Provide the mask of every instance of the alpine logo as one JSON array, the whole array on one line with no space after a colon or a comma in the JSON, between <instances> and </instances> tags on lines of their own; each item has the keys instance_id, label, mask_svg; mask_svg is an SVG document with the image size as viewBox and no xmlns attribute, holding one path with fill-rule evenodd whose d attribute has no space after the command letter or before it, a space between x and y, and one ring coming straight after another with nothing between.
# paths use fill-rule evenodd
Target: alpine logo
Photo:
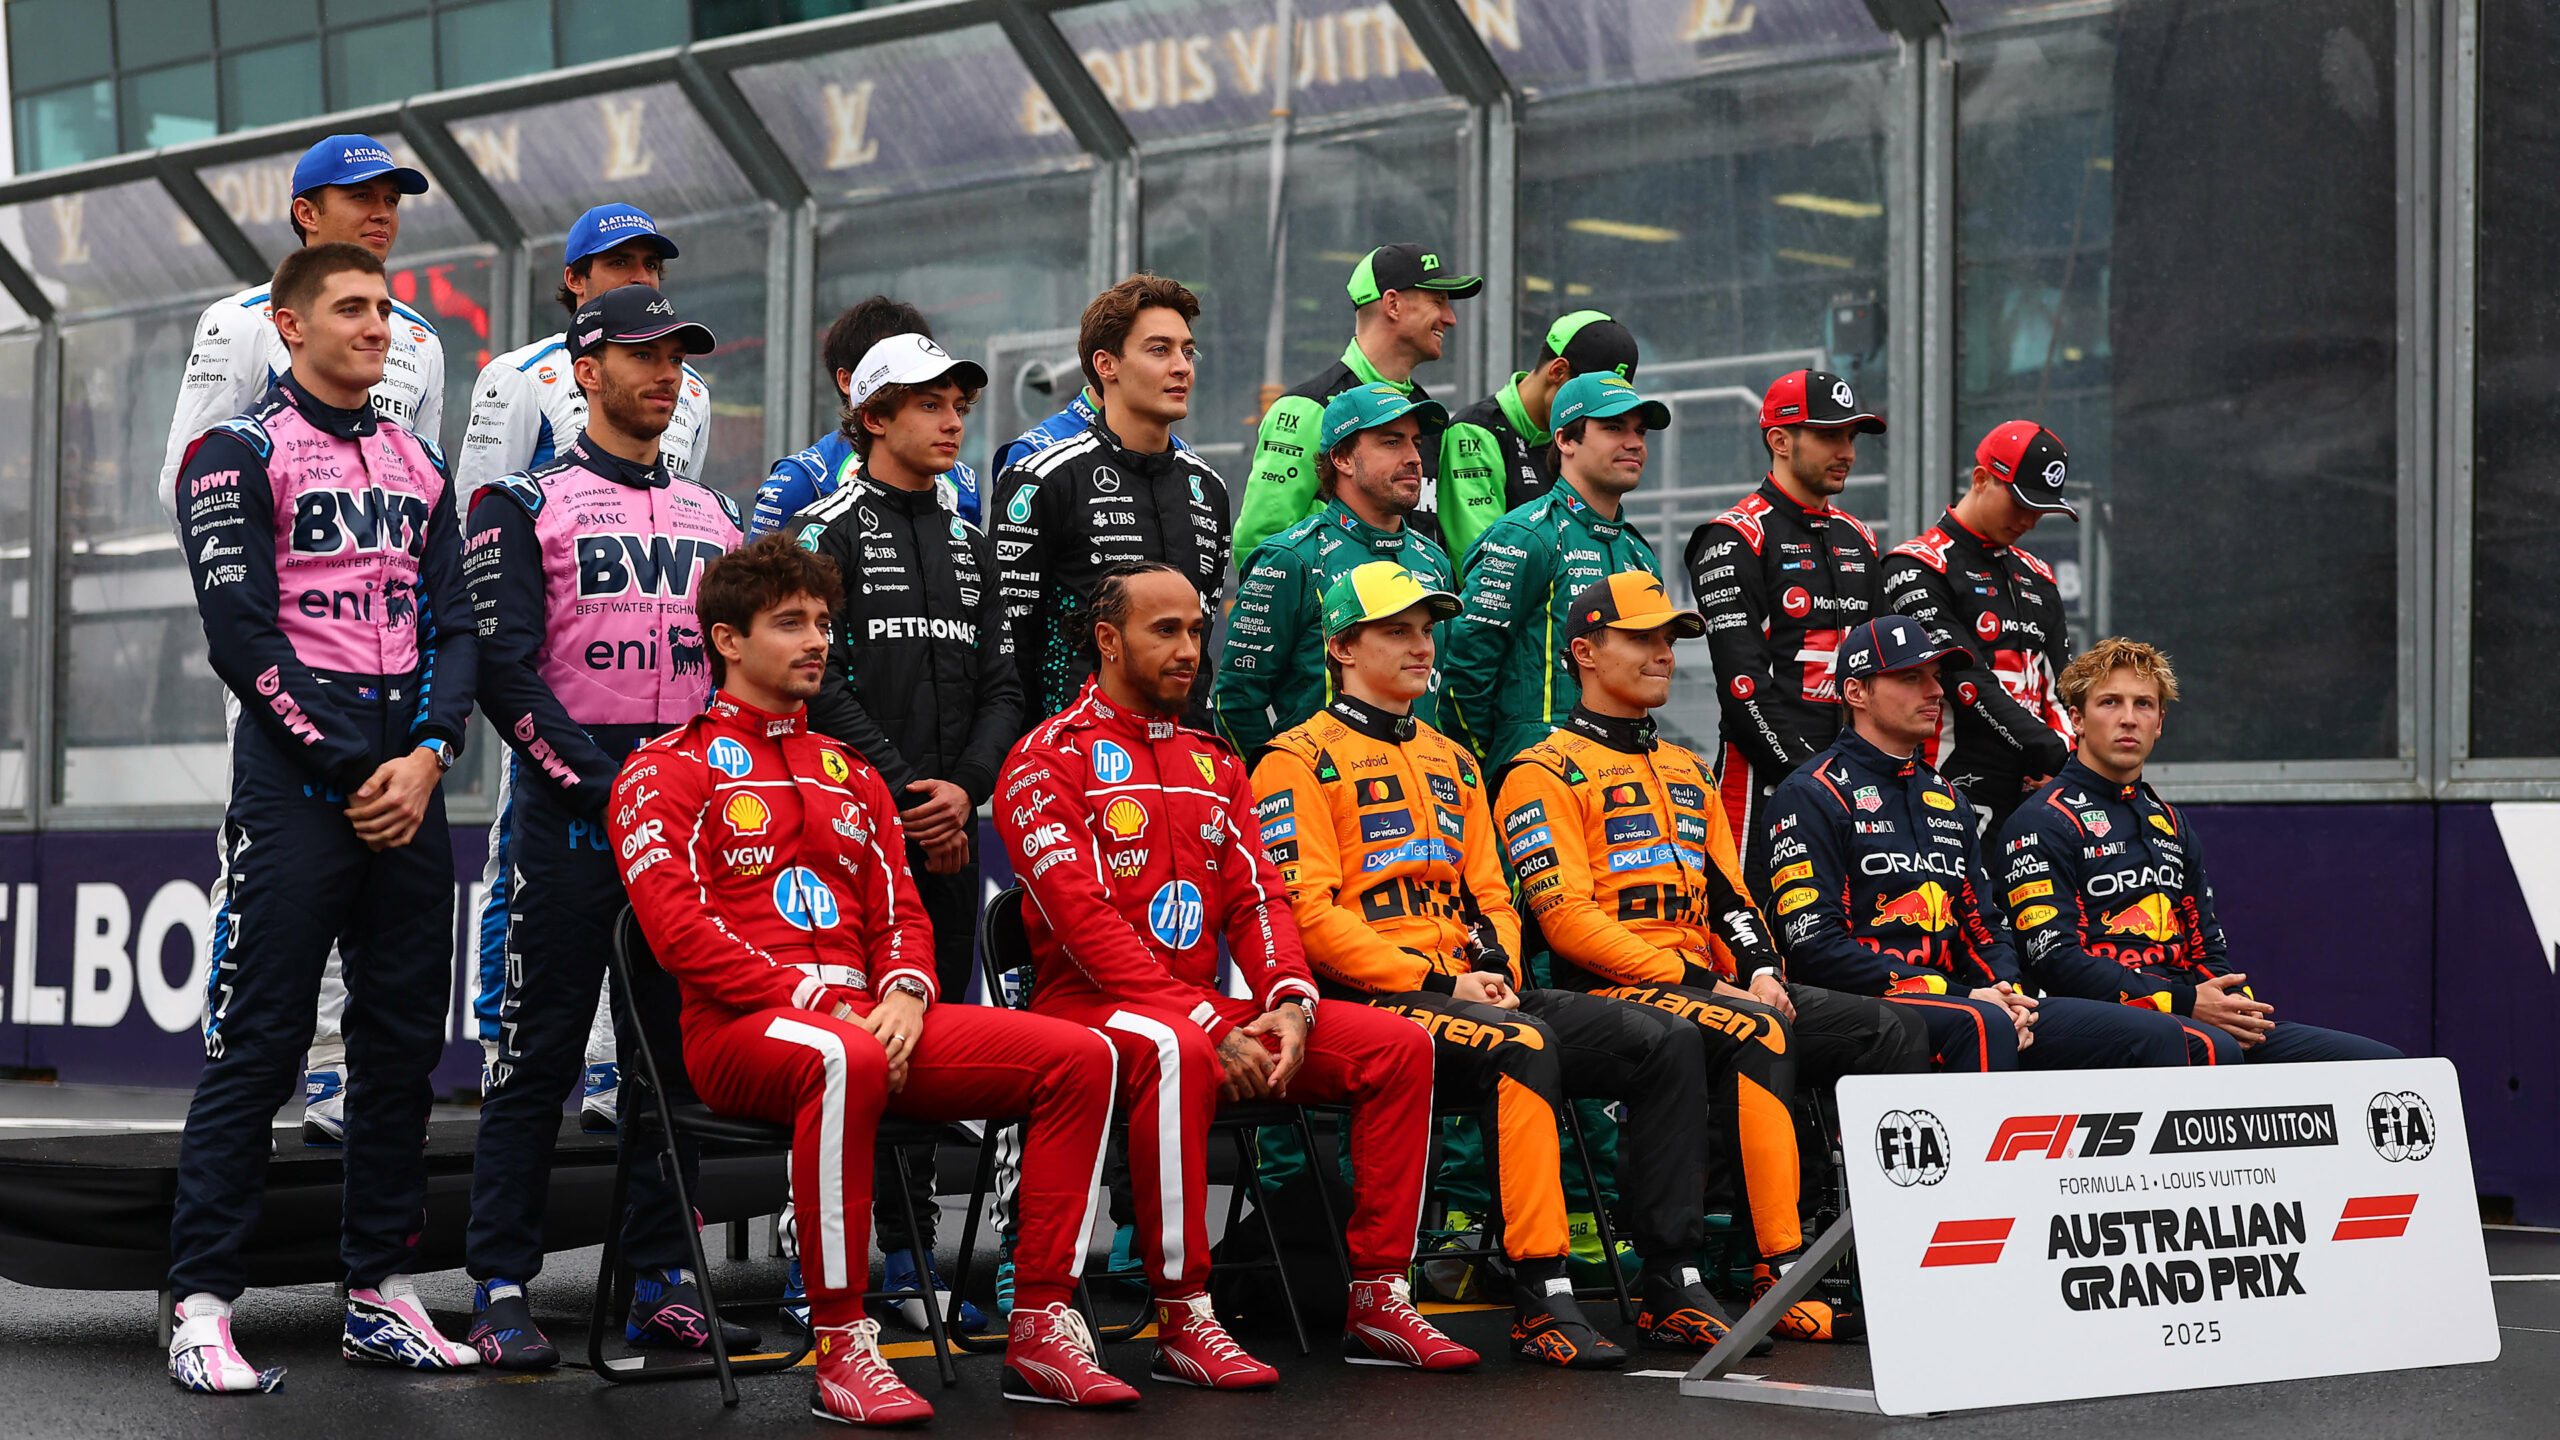
<instances>
[{"instance_id":1,"label":"alpine logo","mask_svg":"<svg viewBox=\"0 0 2560 1440\"><path fill-rule=\"evenodd\" d=\"M1992 1264L2000 1259L2016 1219L2010 1218L1941 1221L1937 1224L1921 1261L1921 1268Z\"/></svg>"}]
</instances>

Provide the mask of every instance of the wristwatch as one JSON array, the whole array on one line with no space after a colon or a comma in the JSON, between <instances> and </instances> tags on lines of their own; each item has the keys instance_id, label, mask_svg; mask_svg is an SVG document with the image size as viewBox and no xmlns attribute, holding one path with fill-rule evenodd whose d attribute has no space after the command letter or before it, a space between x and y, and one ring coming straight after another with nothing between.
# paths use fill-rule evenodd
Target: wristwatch
<instances>
[{"instance_id":1,"label":"wristwatch","mask_svg":"<svg viewBox=\"0 0 2560 1440\"><path fill-rule=\"evenodd\" d=\"M889 993L902 993L914 996L921 1001L930 1002L931 996L929 989L921 982L910 976L901 976L889 982L886 988Z\"/></svg>"},{"instance_id":2,"label":"wristwatch","mask_svg":"<svg viewBox=\"0 0 2560 1440\"><path fill-rule=\"evenodd\" d=\"M1315 1017L1316 1001L1314 997L1302 993L1294 992L1280 998L1274 1007L1276 1010L1278 1004L1294 1004L1301 1008L1303 1021L1311 1028Z\"/></svg>"},{"instance_id":3,"label":"wristwatch","mask_svg":"<svg viewBox=\"0 0 2560 1440\"><path fill-rule=\"evenodd\" d=\"M419 742L417 747L429 750L434 756L438 764L440 772L449 772L457 758L456 751L450 743L441 738L430 738Z\"/></svg>"}]
</instances>

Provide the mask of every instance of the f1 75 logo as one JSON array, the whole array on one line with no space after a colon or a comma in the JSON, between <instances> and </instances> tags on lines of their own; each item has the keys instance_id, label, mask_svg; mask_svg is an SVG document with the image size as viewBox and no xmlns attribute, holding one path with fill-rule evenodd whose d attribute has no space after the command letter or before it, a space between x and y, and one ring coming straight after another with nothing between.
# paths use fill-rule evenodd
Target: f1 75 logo
<instances>
[{"instance_id":1,"label":"f1 75 logo","mask_svg":"<svg viewBox=\"0 0 2560 1440\"><path fill-rule=\"evenodd\" d=\"M1990 1161L2006 1161L2039 1156L2058 1160L2072 1154L2071 1141L2075 1129L2084 1136L2074 1158L2107 1158L2129 1154L2134 1149L2141 1112L2013 1117L2003 1121L1985 1158Z\"/></svg>"}]
</instances>

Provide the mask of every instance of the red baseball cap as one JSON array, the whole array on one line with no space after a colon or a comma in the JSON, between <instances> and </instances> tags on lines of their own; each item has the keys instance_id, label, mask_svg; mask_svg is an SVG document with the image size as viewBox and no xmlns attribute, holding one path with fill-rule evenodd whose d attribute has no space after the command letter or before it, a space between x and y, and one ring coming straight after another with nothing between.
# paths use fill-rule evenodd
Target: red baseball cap
<instances>
[{"instance_id":1,"label":"red baseball cap","mask_svg":"<svg viewBox=\"0 0 2560 1440\"><path fill-rule=\"evenodd\" d=\"M2008 421L1995 428L1980 442L1975 453L1977 463L1989 469L1997 479L2010 486L2013 496L2023 505L2036 511L2065 514L2077 522L2079 513L2064 497L2067 474L2067 449L2058 437L2034 421Z\"/></svg>"},{"instance_id":2,"label":"red baseball cap","mask_svg":"<svg viewBox=\"0 0 2560 1440\"><path fill-rule=\"evenodd\" d=\"M1823 428L1854 425L1863 433L1883 433L1887 427L1883 417L1861 409L1854 390L1844 379L1827 371L1797 370L1779 378L1766 392L1760 413L1761 429L1792 425L1804 425Z\"/></svg>"}]
</instances>

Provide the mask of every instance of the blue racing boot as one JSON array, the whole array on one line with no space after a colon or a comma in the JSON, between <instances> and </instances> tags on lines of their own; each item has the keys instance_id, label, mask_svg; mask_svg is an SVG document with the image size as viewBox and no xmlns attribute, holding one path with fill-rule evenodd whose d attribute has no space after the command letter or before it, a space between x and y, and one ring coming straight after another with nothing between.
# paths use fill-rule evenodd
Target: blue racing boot
<instances>
[{"instance_id":1,"label":"blue racing boot","mask_svg":"<svg viewBox=\"0 0 2560 1440\"><path fill-rule=\"evenodd\" d=\"M887 1255L884 1262L882 1289L920 1294L929 1293L936 1312L948 1316L950 1294L928 1255L924 1269L924 1284L919 1284L914 1250L901 1250ZM928 1331L923 1298L885 1301L887 1310L902 1320L910 1329L920 1332ZM985 1317L974 1305L964 1300L961 1305L959 1324L967 1333L979 1333L987 1328Z\"/></svg>"},{"instance_id":2,"label":"blue racing boot","mask_svg":"<svg viewBox=\"0 0 2560 1440\"><path fill-rule=\"evenodd\" d=\"M639 1346L704 1350L710 1348L707 1319L696 1277L687 1268L640 1272L635 1278L633 1303L626 1324L626 1341ZM724 1320L723 1335L727 1350L733 1355L756 1348L762 1341L759 1331Z\"/></svg>"},{"instance_id":3,"label":"blue racing boot","mask_svg":"<svg viewBox=\"0 0 2560 1440\"><path fill-rule=\"evenodd\" d=\"M498 1370L533 1371L550 1369L559 1362L559 1352L533 1319L521 1284L503 1278L480 1282L475 1288L473 1322L465 1338L478 1351L483 1363Z\"/></svg>"},{"instance_id":4,"label":"blue racing boot","mask_svg":"<svg viewBox=\"0 0 2560 1440\"><path fill-rule=\"evenodd\" d=\"M618 1062L604 1062L585 1066L580 1121L581 1132L591 1134L612 1134L618 1129Z\"/></svg>"}]
</instances>

